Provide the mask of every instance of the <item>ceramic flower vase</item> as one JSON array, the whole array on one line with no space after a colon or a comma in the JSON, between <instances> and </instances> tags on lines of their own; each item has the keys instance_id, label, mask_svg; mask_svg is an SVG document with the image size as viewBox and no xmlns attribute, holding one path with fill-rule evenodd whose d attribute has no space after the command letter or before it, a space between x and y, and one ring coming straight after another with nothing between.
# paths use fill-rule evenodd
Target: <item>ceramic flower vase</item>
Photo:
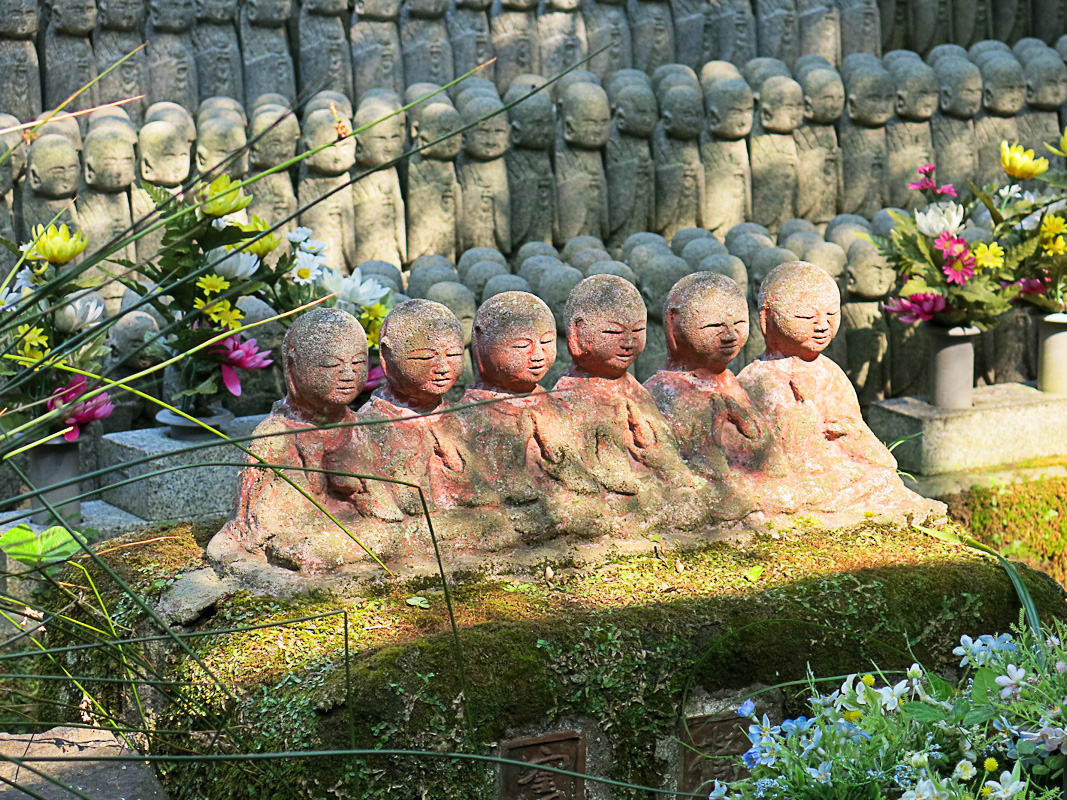
<instances>
[{"instance_id":1,"label":"ceramic flower vase","mask_svg":"<svg viewBox=\"0 0 1067 800\"><path fill-rule=\"evenodd\" d=\"M155 416L156 422L168 427L168 434L170 438L183 441L208 441L219 438L196 422L188 419L172 412L168 409L161 409ZM232 421L235 417L234 413L224 408L211 406L209 416L196 416L199 421L213 428L218 429Z\"/></svg>"},{"instance_id":2,"label":"ceramic flower vase","mask_svg":"<svg viewBox=\"0 0 1067 800\"><path fill-rule=\"evenodd\" d=\"M61 437L32 448L28 453L27 477L33 489L42 489L74 479L81 475L78 441L68 442ZM45 491L43 495L31 498L31 506L41 508L46 500L67 522L77 521L81 515L81 500L70 500L82 492L80 482L76 481L69 484ZM46 507L32 516L33 523L45 525L56 524L60 522Z\"/></svg>"},{"instance_id":3,"label":"ceramic flower vase","mask_svg":"<svg viewBox=\"0 0 1067 800\"><path fill-rule=\"evenodd\" d=\"M931 403L938 408L953 409L967 409L972 407L975 359L974 342L981 332L976 327L961 327L947 328L927 323L924 327L930 342L930 357L929 368Z\"/></svg>"},{"instance_id":4,"label":"ceramic flower vase","mask_svg":"<svg viewBox=\"0 0 1067 800\"><path fill-rule=\"evenodd\" d=\"M1043 316L1038 322L1038 369L1037 386L1040 391L1067 395L1067 313L1054 313Z\"/></svg>"}]
</instances>

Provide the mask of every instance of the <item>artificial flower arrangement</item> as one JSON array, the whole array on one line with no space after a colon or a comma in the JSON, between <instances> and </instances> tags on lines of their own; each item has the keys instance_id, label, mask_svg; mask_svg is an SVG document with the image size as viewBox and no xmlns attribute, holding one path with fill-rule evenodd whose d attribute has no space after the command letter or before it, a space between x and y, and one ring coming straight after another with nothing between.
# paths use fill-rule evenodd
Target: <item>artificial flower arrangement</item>
<instances>
[{"instance_id":1,"label":"artificial flower arrangement","mask_svg":"<svg viewBox=\"0 0 1067 800\"><path fill-rule=\"evenodd\" d=\"M1067 649L1063 645L1063 625L1057 625L1054 635L1046 638L1020 628L1012 635L963 637L955 650L965 671L955 686L915 664L900 678L878 674L849 675L837 689L823 694L810 679L810 717L801 716L775 724L765 715L759 718L750 699L737 710L738 715L749 720L748 735L751 747L742 758L752 777L729 785L716 782L709 796L715 800L796 800L800 798L899 798L903 800L1025 800L1061 797L1067 738L1063 707L1067 691Z\"/></svg>"},{"instance_id":2,"label":"artificial flower arrangement","mask_svg":"<svg viewBox=\"0 0 1067 800\"><path fill-rule=\"evenodd\" d=\"M1 412L7 432L22 424L47 421L51 433L72 442L79 438L82 428L90 422L108 417L114 409L107 392L94 392L88 399L82 399L93 387L84 373L97 374L108 352L100 326L104 313L104 301L79 274L63 269L84 252L88 239L80 232L71 233L67 225L35 226L32 241L21 246L19 267L0 283L0 372L4 382L5 412Z\"/></svg>"}]
</instances>

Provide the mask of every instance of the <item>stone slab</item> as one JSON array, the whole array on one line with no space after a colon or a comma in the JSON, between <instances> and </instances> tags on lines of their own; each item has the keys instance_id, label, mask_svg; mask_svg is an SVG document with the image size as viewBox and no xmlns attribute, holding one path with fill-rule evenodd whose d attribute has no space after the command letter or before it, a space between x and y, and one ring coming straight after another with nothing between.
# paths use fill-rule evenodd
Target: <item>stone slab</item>
<instances>
[{"instance_id":1,"label":"stone slab","mask_svg":"<svg viewBox=\"0 0 1067 800\"><path fill-rule=\"evenodd\" d=\"M190 451L191 443L170 438L163 427L108 434L100 438L99 465L113 468L111 472L102 478L102 485L108 486L170 467L184 467L164 474L150 476L129 484L103 490L103 499L112 505L150 522L208 519L229 514L237 481L238 466L195 466L207 462L224 462L243 463L248 456L234 445L223 444ZM222 429L228 436L243 436L251 433L265 415L238 417ZM152 460L128 466L132 462L148 457Z\"/></svg>"},{"instance_id":2,"label":"stone slab","mask_svg":"<svg viewBox=\"0 0 1067 800\"><path fill-rule=\"evenodd\" d=\"M1010 383L975 388L973 408L958 410L937 408L919 397L905 397L875 402L868 409L869 426L882 441L891 443L919 433L916 437L903 442L894 450L900 469L917 476L929 476L955 472L977 471L1037 460L1067 456L1067 397L1038 391L1032 384Z\"/></svg>"},{"instance_id":3,"label":"stone slab","mask_svg":"<svg viewBox=\"0 0 1067 800\"><path fill-rule=\"evenodd\" d=\"M961 493L977 488L994 488L1001 486L1053 479L1067 479L1067 465L1061 463L1040 466L944 473L931 476L904 476L903 481L908 488L925 497L942 500L947 495Z\"/></svg>"},{"instance_id":4,"label":"stone slab","mask_svg":"<svg viewBox=\"0 0 1067 800\"><path fill-rule=\"evenodd\" d=\"M0 798L7 800L40 797L49 800L71 800L79 796L13 762L11 758L21 759L66 756L84 758L91 756L111 757L133 753L109 731L87 728L59 727L37 734L0 734L0 775L18 786L14 787L7 784L0 785ZM33 763L29 765L36 769L96 800L167 800L168 796L147 764L136 762L97 761L45 762Z\"/></svg>"},{"instance_id":5,"label":"stone slab","mask_svg":"<svg viewBox=\"0 0 1067 800\"><path fill-rule=\"evenodd\" d=\"M76 525L78 531L95 531L91 536L92 541L97 541L142 528L148 524L146 520L101 500L83 501L81 505L82 512L81 519ZM25 523L37 531L42 531L48 526L29 523L29 510L0 514L0 534L20 523Z\"/></svg>"}]
</instances>

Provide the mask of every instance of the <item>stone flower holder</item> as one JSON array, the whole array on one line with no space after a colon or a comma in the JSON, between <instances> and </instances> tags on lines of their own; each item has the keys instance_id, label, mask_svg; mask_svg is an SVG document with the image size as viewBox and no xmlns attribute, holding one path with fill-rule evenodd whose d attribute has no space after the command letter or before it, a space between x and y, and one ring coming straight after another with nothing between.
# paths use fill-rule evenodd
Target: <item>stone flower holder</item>
<instances>
[{"instance_id":1,"label":"stone flower holder","mask_svg":"<svg viewBox=\"0 0 1067 800\"><path fill-rule=\"evenodd\" d=\"M977 327L960 327L948 328L924 323L930 342L931 353L929 367L931 394L931 403L938 408L957 409L970 409L973 403L974 369L975 360L974 342L981 332Z\"/></svg>"},{"instance_id":2,"label":"stone flower holder","mask_svg":"<svg viewBox=\"0 0 1067 800\"><path fill-rule=\"evenodd\" d=\"M1067 313L1046 314L1038 322L1038 369L1037 386L1040 391L1067 395Z\"/></svg>"}]
</instances>

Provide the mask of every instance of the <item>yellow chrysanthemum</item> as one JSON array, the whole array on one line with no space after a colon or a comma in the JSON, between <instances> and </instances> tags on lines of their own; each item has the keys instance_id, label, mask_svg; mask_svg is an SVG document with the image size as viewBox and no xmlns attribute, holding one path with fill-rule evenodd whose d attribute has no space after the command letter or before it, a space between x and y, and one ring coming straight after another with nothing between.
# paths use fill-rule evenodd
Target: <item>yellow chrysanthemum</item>
<instances>
[{"instance_id":1,"label":"yellow chrysanthemum","mask_svg":"<svg viewBox=\"0 0 1067 800\"><path fill-rule=\"evenodd\" d=\"M1042 237L1053 237L1057 235L1067 233L1067 221L1062 216L1054 214L1049 214L1043 220L1041 226L1041 233Z\"/></svg>"},{"instance_id":2,"label":"yellow chrysanthemum","mask_svg":"<svg viewBox=\"0 0 1067 800\"><path fill-rule=\"evenodd\" d=\"M216 274L207 274L200 277L195 285L202 290L206 296L214 293L217 294L226 290L230 287L230 283L224 278Z\"/></svg>"},{"instance_id":3,"label":"yellow chrysanthemum","mask_svg":"<svg viewBox=\"0 0 1067 800\"><path fill-rule=\"evenodd\" d=\"M849 710L844 713L843 717L847 722L855 724L861 719L861 712L858 710Z\"/></svg>"},{"instance_id":4,"label":"yellow chrysanthemum","mask_svg":"<svg viewBox=\"0 0 1067 800\"><path fill-rule=\"evenodd\" d=\"M228 176L222 175L213 180L202 193L205 197L205 201L202 207L205 214L215 217L222 217L244 209L251 203L252 197L244 194L241 190L232 188L234 183Z\"/></svg>"},{"instance_id":5,"label":"yellow chrysanthemum","mask_svg":"<svg viewBox=\"0 0 1067 800\"><path fill-rule=\"evenodd\" d=\"M869 673L862 676L862 682L868 687L872 687L875 682L875 677Z\"/></svg>"},{"instance_id":6,"label":"yellow chrysanthemum","mask_svg":"<svg viewBox=\"0 0 1067 800\"><path fill-rule=\"evenodd\" d=\"M369 347L378 347L380 339L380 332L383 322L390 310L380 303L377 303L364 309L360 316L360 321L367 333L368 343Z\"/></svg>"},{"instance_id":7,"label":"yellow chrysanthemum","mask_svg":"<svg viewBox=\"0 0 1067 800\"><path fill-rule=\"evenodd\" d=\"M1061 148L1057 149L1048 143L1045 143L1046 149L1055 154L1061 156L1067 156L1067 130L1065 130L1059 142Z\"/></svg>"},{"instance_id":8,"label":"yellow chrysanthemum","mask_svg":"<svg viewBox=\"0 0 1067 800\"><path fill-rule=\"evenodd\" d=\"M987 772L993 773L998 769L999 765L998 761L994 758L991 757L984 760L983 765L983 769Z\"/></svg>"},{"instance_id":9,"label":"yellow chrysanthemum","mask_svg":"<svg viewBox=\"0 0 1067 800\"><path fill-rule=\"evenodd\" d=\"M265 234L252 241L244 247L244 251L262 258L277 248L281 241L281 237L275 232L265 233L270 226L266 220L257 215L253 215L249 224L241 226L243 230L254 235Z\"/></svg>"},{"instance_id":10,"label":"yellow chrysanthemum","mask_svg":"<svg viewBox=\"0 0 1067 800\"><path fill-rule=\"evenodd\" d=\"M1001 141L1001 164L1007 174L1017 179L1032 179L1046 172L1049 168L1048 158L1035 158L1034 150L1025 150L1022 145L1017 142L1009 146L1007 141Z\"/></svg>"},{"instance_id":11,"label":"yellow chrysanthemum","mask_svg":"<svg viewBox=\"0 0 1067 800\"><path fill-rule=\"evenodd\" d=\"M23 356L35 360L43 358L50 350L47 336L42 328L24 324L18 326L17 331L18 343L16 348L18 353Z\"/></svg>"},{"instance_id":12,"label":"yellow chrysanthemum","mask_svg":"<svg viewBox=\"0 0 1067 800\"><path fill-rule=\"evenodd\" d=\"M1064 236L1061 235L1054 238L1042 242L1042 247L1046 254L1051 255L1062 255L1067 254L1067 241L1065 241Z\"/></svg>"},{"instance_id":13,"label":"yellow chrysanthemum","mask_svg":"<svg viewBox=\"0 0 1067 800\"><path fill-rule=\"evenodd\" d=\"M82 253L86 248L88 240L84 233L76 231L72 234L67 225L63 224L57 229L55 225L50 224L46 228L42 225L35 226L32 231L32 236L34 240L33 248L37 257L42 258L54 265L62 265L68 263Z\"/></svg>"},{"instance_id":14,"label":"yellow chrysanthemum","mask_svg":"<svg viewBox=\"0 0 1067 800\"><path fill-rule=\"evenodd\" d=\"M997 242L987 243L979 243L973 247L972 252L977 266L982 269L996 269L1003 266L1005 251Z\"/></svg>"},{"instance_id":15,"label":"yellow chrysanthemum","mask_svg":"<svg viewBox=\"0 0 1067 800\"><path fill-rule=\"evenodd\" d=\"M233 330L240 327L243 316L243 312L239 309L235 307L231 307L227 304L226 309L217 309L211 316L214 321L218 324L223 325Z\"/></svg>"},{"instance_id":16,"label":"yellow chrysanthemum","mask_svg":"<svg viewBox=\"0 0 1067 800\"><path fill-rule=\"evenodd\" d=\"M992 790L989 786L985 786L981 788L979 793L982 798L988 798L992 794Z\"/></svg>"}]
</instances>

